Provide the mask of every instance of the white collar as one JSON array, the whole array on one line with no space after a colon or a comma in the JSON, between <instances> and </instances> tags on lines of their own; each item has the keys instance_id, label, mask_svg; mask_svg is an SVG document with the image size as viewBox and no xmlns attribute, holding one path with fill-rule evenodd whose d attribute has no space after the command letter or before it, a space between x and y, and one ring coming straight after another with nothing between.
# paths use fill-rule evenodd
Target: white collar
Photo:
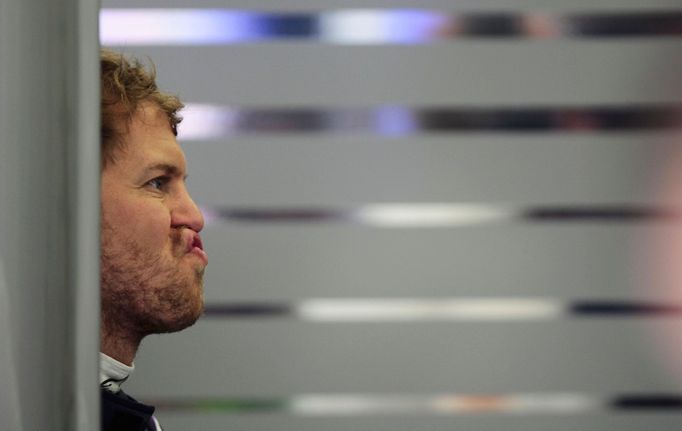
<instances>
[{"instance_id":1,"label":"white collar","mask_svg":"<svg viewBox=\"0 0 682 431\"><path fill-rule=\"evenodd\" d=\"M134 370L134 363L132 366L128 366L116 360L105 354L100 352L100 386L110 392L115 393L120 392L120 385L127 380Z\"/></svg>"}]
</instances>

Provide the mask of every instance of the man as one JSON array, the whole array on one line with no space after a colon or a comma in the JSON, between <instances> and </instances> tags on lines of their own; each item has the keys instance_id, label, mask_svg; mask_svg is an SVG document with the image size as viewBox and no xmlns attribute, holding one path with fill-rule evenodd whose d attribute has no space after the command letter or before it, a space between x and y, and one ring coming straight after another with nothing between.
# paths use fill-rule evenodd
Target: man
<instances>
[{"instance_id":1,"label":"man","mask_svg":"<svg viewBox=\"0 0 682 431\"><path fill-rule=\"evenodd\" d=\"M208 261L199 234L204 224L202 214L189 195L185 185L186 171L185 157L176 140L179 111L183 106L176 97L161 92L156 86L154 70L148 71L139 62L128 60L119 54L101 51L101 143L102 147L101 194L101 344L102 430L161 430L153 414L153 407L143 405L122 392L120 386L133 370L133 360L142 339L149 334L179 331L193 324L203 311L203 273Z\"/></svg>"}]
</instances>

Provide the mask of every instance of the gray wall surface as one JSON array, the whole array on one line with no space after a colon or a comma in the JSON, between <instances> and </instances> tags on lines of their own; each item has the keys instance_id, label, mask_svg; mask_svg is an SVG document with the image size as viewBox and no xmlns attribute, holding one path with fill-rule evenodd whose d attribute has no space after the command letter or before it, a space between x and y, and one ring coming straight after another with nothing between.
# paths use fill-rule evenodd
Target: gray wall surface
<instances>
[{"instance_id":1,"label":"gray wall surface","mask_svg":"<svg viewBox=\"0 0 682 431\"><path fill-rule=\"evenodd\" d=\"M97 374L98 324L98 199L99 159L97 106L99 95L98 72L97 5L86 1L29 1L0 1L0 266L5 268L0 280L0 380L2 387L0 426L3 430L90 430L99 428Z\"/></svg>"},{"instance_id":2,"label":"gray wall surface","mask_svg":"<svg viewBox=\"0 0 682 431\"><path fill-rule=\"evenodd\" d=\"M677 425L680 388L653 338L652 323L664 321L676 326L678 317L636 313L644 304L671 301L644 286L635 253L642 235L660 222L646 210L658 203L651 185L662 161L678 148L663 117L681 106L681 1L492 1L277 1L153 2L120 0L103 2L102 27L128 41L104 45L155 61L161 87L177 94L189 105L179 135L188 160L190 192L208 216L203 236L210 260L205 287L207 314L193 327L181 333L148 338L143 344L126 391L159 406L158 415L165 429L240 430L446 430L539 430L552 429L651 430ZM231 41L217 41L229 31L228 19L203 41L136 40L146 8L164 8L177 13L203 12L204 21L239 11L258 15L260 25L242 27ZM416 32L419 16L411 14L395 32L377 30L382 18L407 8L428 10L451 22L421 39L402 42L390 38ZM359 8L374 10L342 28L335 42L325 38L323 23ZM143 27L185 34L180 20L170 27L160 21ZM519 16L527 23L543 16L535 33L519 33ZM604 17L595 31L582 26L575 16ZM542 311L517 308L519 300L540 300ZM346 300L359 300L362 307L381 306L363 314L361 307L340 309ZM497 300L474 309L461 306L467 300ZM131 15L117 21L108 14L128 8ZM352 43L365 30L374 42ZM663 31L667 19L679 29ZM401 309L395 301L416 300ZM526 317L510 318L509 309Z\"/></svg>"}]
</instances>

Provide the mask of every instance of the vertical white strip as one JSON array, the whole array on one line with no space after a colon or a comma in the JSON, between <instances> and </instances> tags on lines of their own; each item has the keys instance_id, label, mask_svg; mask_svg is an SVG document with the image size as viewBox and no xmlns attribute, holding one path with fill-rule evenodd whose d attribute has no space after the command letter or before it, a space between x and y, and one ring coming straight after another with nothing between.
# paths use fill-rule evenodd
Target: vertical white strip
<instances>
[{"instance_id":1,"label":"vertical white strip","mask_svg":"<svg viewBox=\"0 0 682 431\"><path fill-rule=\"evenodd\" d=\"M69 282L72 310L71 330L74 338L72 346L74 409L69 418L69 429L77 431L88 431L100 428L100 400L98 388L99 351L99 240L100 118L100 72L98 26L99 3L88 0L76 0L71 18L71 61L67 66L70 90L68 103L73 107L68 143L70 147L66 170L70 217L69 236Z\"/></svg>"},{"instance_id":2,"label":"vertical white strip","mask_svg":"<svg viewBox=\"0 0 682 431\"><path fill-rule=\"evenodd\" d=\"M10 315L9 298L7 292L8 286L5 279L2 260L0 257L0 382L2 382L2 390L0 390L0 430L22 430L18 396L18 388L16 380L16 369L14 361L13 346L15 342L12 335L12 324Z\"/></svg>"},{"instance_id":3,"label":"vertical white strip","mask_svg":"<svg viewBox=\"0 0 682 431\"><path fill-rule=\"evenodd\" d=\"M99 429L97 373L98 329L98 250L99 108L99 63L97 29L98 3L87 0L24 0L0 2L0 256L4 265L7 287L5 304L10 309L8 330L12 333L5 342L14 361L12 373L18 383L16 388L8 388L4 377L0 382L2 390L19 399L13 413L20 416L21 428L0 426L2 430L22 430L81 431ZM0 361L0 367L10 366Z\"/></svg>"}]
</instances>

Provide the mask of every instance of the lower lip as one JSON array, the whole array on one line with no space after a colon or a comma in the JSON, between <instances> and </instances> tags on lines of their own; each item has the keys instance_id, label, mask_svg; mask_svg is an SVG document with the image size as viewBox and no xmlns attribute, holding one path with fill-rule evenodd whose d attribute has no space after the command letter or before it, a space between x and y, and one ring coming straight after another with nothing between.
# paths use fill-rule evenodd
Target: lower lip
<instances>
[{"instance_id":1,"label":"lower lip","mask_svg":"<svg viewBox=\"0 0 682 431\"><path fill-rule=\"evenodd\" d=\"M197 247L193 247L191 251L189 252L194 255L195 255L201 259L204 265L208 265L208 257L206 253L201 249Z\"/></svg>"}]
</instances>

